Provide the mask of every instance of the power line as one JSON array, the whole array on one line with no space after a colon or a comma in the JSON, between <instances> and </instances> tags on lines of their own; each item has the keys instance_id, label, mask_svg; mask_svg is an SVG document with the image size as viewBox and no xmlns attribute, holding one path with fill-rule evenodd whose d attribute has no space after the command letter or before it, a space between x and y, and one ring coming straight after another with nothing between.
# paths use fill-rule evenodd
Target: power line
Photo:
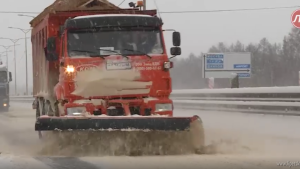
<instances>
[{"instance_id":1,"label":"power line","mask_svg":"<svg viewBox=\"0 0 300 169\"><path fill-rule=\"evenodd\" d=\"M177 13L202 13L219 12L229 12L246 11L250 11L267 10L283 9L296 8L300 8L300 6L289 6L285 7L279 7L261 8L253 8L235 9L226 9L210 10L206 10L188 11L162 11L159 13L170 13L168 14ZM38 12L22 11L0 11L0 14L33 14L38 14L42 12Z\"/></svg>"},{"instance_id":2,"label":"power line","mask_svg":"<svg viewBox=\"0 0 300 169\"><path fill-rule=\"evenodd\" d=\"M1 14L38 14L42 12L36 12L22 11L0 11Z\"/></svg>"},{"instance_id":3,"label":"power line","mask_svg":"<svg viewBox=\"0 0 300 169\"><path fill-rule=\"evenodd\" d=\"M207 10L191 11L173 11L159 12L162 13L201 13L218 12L229 12L246 11L250 11L267 10L283 9L294 8L300 8L300 6L291 6L287 7L280 7L264 8L250 8L246 9L248 8L240 9L228 9L212 10Z\"/></svg>"},{"instance_id":4,"label":"power line","mask_svg":"<svg viewBox=\"0 0 300 169\"><path fill-rule=\"evenodd\" d=\"M118 7L123 4L126 0L123 0L118 6Z\"/></svg>"}]
</instances>

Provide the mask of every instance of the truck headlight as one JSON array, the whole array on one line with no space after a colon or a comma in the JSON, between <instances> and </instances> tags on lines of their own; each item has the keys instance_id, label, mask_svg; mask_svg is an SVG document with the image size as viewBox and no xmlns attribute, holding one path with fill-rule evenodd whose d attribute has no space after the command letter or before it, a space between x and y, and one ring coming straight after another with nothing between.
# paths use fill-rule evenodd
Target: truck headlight
<instances>
[{"instance_id":1,"label":"truck headlight","mask_svg":"<svg viewBox=\"0 0 300 169\"><path fill-rule=\"evenodd\" d=\"M155 112L170 111L174 110L173 109L172 107L173 107L171 103L167 103L163 104L156 104L155 107Z\"/></svg>"},{"instance_id":2,"label":"truck headlight","mask_svg":"<svg viewBox=\"0 0 300 169\"><path fill-rule=\"evenodd\" d=\"M72 65L68 65L66 69L67 72L70 73L74 72L75 70L75 69Z\"/></svg>"},{"instance_id":3,"label":"truck headlight","mask_svg":"<svg viewBox=\"0 0 300 169\"><path fill-rule=\"evenodd\" d=\"M86 108L84 107L69 107L71 108L67 108L67 115L74 116L80 116L84 114L86 110Z\"/></svg>"}]
</instances>

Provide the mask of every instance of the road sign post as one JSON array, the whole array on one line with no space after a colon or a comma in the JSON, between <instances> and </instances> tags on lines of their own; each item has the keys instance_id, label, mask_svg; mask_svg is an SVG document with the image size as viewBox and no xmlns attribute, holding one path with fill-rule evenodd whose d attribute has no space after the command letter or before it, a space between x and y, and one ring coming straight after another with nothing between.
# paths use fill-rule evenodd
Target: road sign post
<instances>
[{"instance_id":1,"label":"road sign post","mask_svg":"<svg viewBox=\"0 0 300 169\"><path fill-rule=\"evenodd\" d=\"M238 77L237 73L232 73L231 84L231 88L239 88L239 75Z\"/></svg>"},{"instance_id":2,"label":"road sign post","mask_svg":"<svg viewBox=\"0 0 300 169\"><path fill-rule=\"evenodd\" d=\"M210 77L212 78L208 78L208 86L210 89L214 89L214 78Z\"/></svg>"}]
</instances>

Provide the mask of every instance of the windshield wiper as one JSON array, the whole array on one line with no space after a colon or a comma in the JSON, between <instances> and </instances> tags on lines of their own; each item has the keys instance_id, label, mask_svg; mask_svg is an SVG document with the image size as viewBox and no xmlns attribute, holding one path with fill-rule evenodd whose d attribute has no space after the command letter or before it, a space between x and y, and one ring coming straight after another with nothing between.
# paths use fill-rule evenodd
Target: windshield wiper
<instances>
[{"instance_id":1,"label":"windshield wiper","mask_svg":"<svg viewBox=\"0 0 300 169\"><path fill-rule=\"evenodd\" d=\"M99 53L99 55L95 53L97 52L86 50L80 50L74 49L70 51L83 52L90 53L94 53L94 55L89 54L90 57L94 57L97 56L101 57L103 59L105 59L103 58L107 56L101 56Z\"/></svg>"},{"instance_id":2,"label":"windshield wiper","mask_svg":"<svg viewBox=\"0 0 300 169\"><path fill-rule=\"evenodd\" d=\"M83 50L79 50L75 49L70 51L84 52L88 53L92 53L94 54L89 56L94 57L98 56L102 58L103 59L108 56L111 56L109 55L104 55L96 54L96 52L95 51ZM98 49L96 50L105 51L112 52L116 54L122 55L123 57L128 58L127 56L118 52L113 50L102 49Z\"/></svg>"},{"instance_id":3,"label":"windshield wiper","mask_svg":"<svg viewBox=\"0 0 300 169\"><path fill-rule=\"evenodd\" d=\"M153 58L151 56L146 53L145 53L141 51L130 49L121 49L121 50L134 52L138 52L140 54L147 56L149 58Z\"/></svg>"},{"instance_id":4,"label":"windshield wiper","mask_svg":"<svg viewBox=\"0 0 300 169\"><path fill-rule=\"evenodd\" d=\"M112 52L116 54L121 55L126 58L128 59L129 58L125 55L114 50L103 49L99 49L97 50L103 51Z\"/></svg>"}]
</instances>

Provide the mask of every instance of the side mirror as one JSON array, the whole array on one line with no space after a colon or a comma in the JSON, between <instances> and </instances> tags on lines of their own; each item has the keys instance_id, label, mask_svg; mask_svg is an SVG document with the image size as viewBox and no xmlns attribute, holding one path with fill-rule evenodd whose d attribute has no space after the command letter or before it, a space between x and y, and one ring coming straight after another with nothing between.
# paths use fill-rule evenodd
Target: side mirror
<instances>
[{"instance_id":1,"label":"side mirror","mask_svg":"<svg viewBox=\"0 0 300 169\"><path fill-rule=\"evenodd\" d=\"M181 48L179 47L172 47L170 50L171 55L176 56L177 55L181 55Z\"/></svg>"},{"instance_id":2,"label":"side mirror","mask_svg":"<svg viewBox=\"0 0 300 169\"><path fill-rule=\"evenodd\" d=\"M12 80L12 74L13 73L9 72L9 82L13 81Z\"/></svg>"},{"instance_id":3,"label":"side mirror","mask_svg":"<svg viewBox=\"0 0 300 169\"><path fill-rule=\"evenodd\" d=\"M48 47L44 48L46 59L49 61L57 61L58 59L58 54L56 52L56 37L51 37L47 39L47 46Z\"/></svg>"},{"instance_id":4,"label":"side mirror","mask_svg":"<svg viewBox=\"0 0 300 169\"><path fill-rule=\"evenodd\" d=\"M176 46L177 47L181 45L181 41L180 32L173 32L172 40L173 42L173 46Z\"/></svg>"}]
</instances>

